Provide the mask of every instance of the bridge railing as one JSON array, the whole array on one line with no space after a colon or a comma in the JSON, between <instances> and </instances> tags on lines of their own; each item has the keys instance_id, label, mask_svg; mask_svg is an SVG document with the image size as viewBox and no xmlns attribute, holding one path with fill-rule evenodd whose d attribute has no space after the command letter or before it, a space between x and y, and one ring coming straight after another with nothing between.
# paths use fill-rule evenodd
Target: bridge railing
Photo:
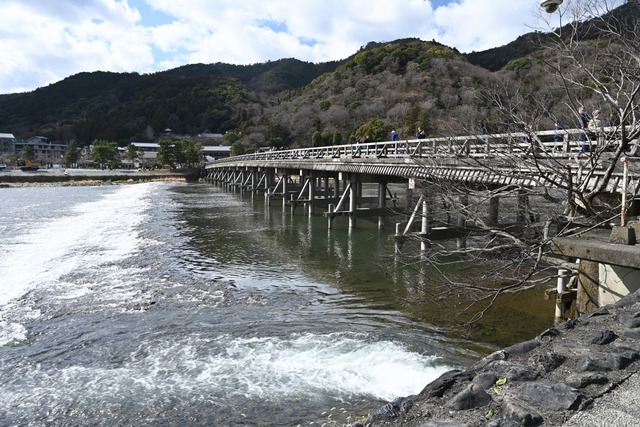
<instances>
[{"instance_id":1,"label":"bridge railing","mask_svg":"<svg viewBox=\"0 0 640 427\"><path fill-rule=\"evenodd\" d=\"M403 157L425 158L444 157L478 157L515 154L528 154L535 152L536 156L549 157L566 157L580 152L585 142L578 139L583 130L575 129L534 132L537 137L533 142L529 134L523 132L445 137L351 144L293 149L264 151L216 160L210 165L217 165L242 161L250 161L322 159L394 158ZM608 135L605 142L594 137L585 143L593 145L606 143L615 145L619 127L606 127L602 133ZM553 140L556 135L560 136L561 141Z\"/></svg>"}]
</instances>

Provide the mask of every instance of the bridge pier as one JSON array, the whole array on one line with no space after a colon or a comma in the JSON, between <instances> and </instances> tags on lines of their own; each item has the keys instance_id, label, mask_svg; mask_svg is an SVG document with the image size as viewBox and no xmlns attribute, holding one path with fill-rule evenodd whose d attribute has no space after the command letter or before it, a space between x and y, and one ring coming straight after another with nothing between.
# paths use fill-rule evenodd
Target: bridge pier
<instances>
[{"instance_id":1,"label":"bridge pier","mask_svg":"<svg viewBox=\"0 0 640 427\"><path fill-rule=\"evenodd\" d=\"M312 214L315 198L317 179L315 171L309 171L308 182L309 182L308 195L308 201L307 205L308 209L308 215L311 216Z\"/></svg>"},{"instance_id":2,"label":"bridge pier","mask_svg":"<svg viewBox=\"0 0 640 427\"><path fill-rule=\"evenodd\" d=\"M355 228L357 221L355 214L358 204L358 197L361 192L362 187L360 181L356 178L354 174L349 174L348 180L350 185L349 198L349 228Z\"/></svg>"},{"instance_id":3,"label":"bridge pier","mask_svg":"<svg viewBox=\"0 0 640 427\"><path fill-rule=\"evenodd\" d=\"M491 226L497 226L499 221L499 210L500 200L498 196L494 195L490 197L487 218L487 224Z\"/></svg>"},{"instance_id":4,"label":"bridge pier","mask_svg":"<svg viewBox=\"0 0 640 427\"><path fill-rule=\"evenodd\" d=\"M386 208L386 202L387 186L386 182L379 182L378 185L378 209L382 209ZM378 229L382 229L384 226L384 216L378 216Z\"/></svg>"},{"instance_id":5,"label":"bridge pier","mask_svg":"<svg viewBox=\"0 0 640 427\"><path fill-rule=\"evenodd\" d=\"M330 213L327 216L328 225L327 223L328 230L332 230L333 226L334 215L333 214L335 207L335 205L331 204L329 204L328 207L328 213Z\"/></svg>"},{"instance_id":6,"label":"bridge pier","mask_svg":"<svg viewBox=\"0 0 640 427\"><path fill-rule=\"evenodd\" d=\"M460 207L456 225L460 229L464 229L466 225L467 217L465 212L469 203L469 197L467 193L459 195L459 201ZM456 239L457 247L459 249L465 249L467 243L466 236L461 236Z\"/></svg>"},{"instance_id":7,"label":"bridge pier","mask_svg":"<svg viewBox=\"0 0 640 427\"><path fill-rule=\"evenodd\" d=\"M526 190L520 189L518 192L517 222L519 224L530 224L536 221L531 212L529 197Z\"/></svg>"},{"instance_id":8,"label":"bridge pier","mask_svg":"<svg viewBox=\"0 0 640 427\"><path fill-rule=\"evenodd\" d=\"M428 210L427 196L423 197L422 208L421 232L421 236L425 236L421 238L421 252L423 253L427 251L429 245L429 241L426 237L429 231Z\"/></svg>"}]
</instances>

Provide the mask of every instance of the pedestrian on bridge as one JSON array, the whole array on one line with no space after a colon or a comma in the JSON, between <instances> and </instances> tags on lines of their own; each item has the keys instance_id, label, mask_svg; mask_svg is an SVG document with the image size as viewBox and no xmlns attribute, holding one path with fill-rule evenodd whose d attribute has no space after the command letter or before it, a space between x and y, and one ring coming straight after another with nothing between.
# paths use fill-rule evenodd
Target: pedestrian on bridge
<instances>
[{"instance_id":1,"label":"pedestrian on bridge","mask_svg":"<svg viewBox=\"0 0 640 427\"><path fill-rule=\"evenodd\" d=\"M593 115L588 125L588 130L591 136L599 142L604 136L603 124L601 118L601 114L600 110L594 110Z\"/></svg>"},{"instance_id":2,"label":"pedestrian on bridge","mask_svg":"<svg viewBox=\"0 0 640 427\"><path fill-rule=\"evenodd\" d=\"M555 123L555 127L554 142L561 142L563 141L563 137L561 133L559 131L563 130L563 127L561 121L557 120Z\"/></svg>"},{"instance_id":3,"label":"pedestrian on bridge","mask_svg":"<svg viewBox=\"0 0 640 427\"><path fill-rule=\"evenodd\" d=\"M587 136L585 131L588 127L588 118L584 106L580 106L578 111L579 115L579 129L582 129L582 132L580 134L579 139L583 144L581 150L583 152L588 152L590 147L587 140Z\"/></svg>"},{"instance_id":4,"label":"pedestrian on bridge","mask_svg":"<svg viewBox=\"0 0 640 427\"><path fill-rule=\"evenodd\" d=\"M399 136L397 132L394 130L392 130L391 135L391 141L397 141L399 140Z\"/></svg>"},{"instance_id":5,"label":"pedestrian on bridge","mask_svg":"<svg viewBox=\"0 0 640 427\"><path fill-rule=\"evenodd\" d=\"M593 116L591 120L589 121L588 128L591 132L597 133L598 132L602 129L602 125L601 114L600 110L596 110L593 112Z\"/></svg>"}]
</instances>

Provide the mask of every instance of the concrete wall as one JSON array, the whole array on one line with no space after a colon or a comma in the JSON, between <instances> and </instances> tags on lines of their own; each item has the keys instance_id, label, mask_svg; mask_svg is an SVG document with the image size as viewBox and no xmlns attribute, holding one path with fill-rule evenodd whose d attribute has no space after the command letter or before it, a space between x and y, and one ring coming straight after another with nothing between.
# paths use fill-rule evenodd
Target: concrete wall
<instances>
[{"instance_id":1,"label":"concrete wall","mask_svg":"<svg viewBox=\"0 0 640 427\"><path fill-rule=\"evenodd\" d=\"M640 289L640 270L633 268L624 267L600 263L599 268L599 280L600 284L599 291L599 305L601 306L614 303L623 297Z\"/></svg>"}]
</instances>

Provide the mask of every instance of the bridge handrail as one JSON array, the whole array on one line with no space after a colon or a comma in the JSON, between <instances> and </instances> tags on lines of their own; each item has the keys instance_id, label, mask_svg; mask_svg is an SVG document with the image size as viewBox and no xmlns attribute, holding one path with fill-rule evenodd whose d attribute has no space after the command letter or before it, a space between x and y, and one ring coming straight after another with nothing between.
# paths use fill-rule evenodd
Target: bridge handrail
<instances>
[{"instance_id":1,"label":"bridge handrail","mask_svg":"<svg viewBox=\"0 0 640 427\"><path fill-rule=\"evenodd\" d=\"M219 159L207 165L217 165L242 161L290 160L303 159L325 159L329 160L349 158L354 159L363 158L426 157L467 157L487 155L499 153L527 153L533 150L538 154L546 154L550 156L566 156L580 151L584 141L579 141L579 135L585 131L578 129L564 129L562 130L549 130L535 132L539 139L551 139L551 142L534 143L530 142L528 133L523 132L442 137L351 144L293 149L264 151ZM620 127L603 127L602 134L615 135L620 132ZM553 141L555 135L560 135L563 141ZM598 142L591 136L591 145ZM635 127L628 126L629 130L635 130Z\"/></svg>"}]
</instances>

